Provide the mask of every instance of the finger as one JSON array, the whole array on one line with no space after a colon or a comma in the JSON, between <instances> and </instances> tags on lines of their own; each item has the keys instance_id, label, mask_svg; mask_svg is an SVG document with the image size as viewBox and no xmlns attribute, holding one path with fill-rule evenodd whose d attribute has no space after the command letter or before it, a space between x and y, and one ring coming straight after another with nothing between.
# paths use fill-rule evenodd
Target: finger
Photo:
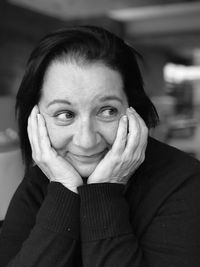
<instances>
[{"instance_id":1,"label":"finger","mask_svg":"<svg viewBox=\"0 0 200 267\"><path fill-rule=\"evenodd\" d=\"M132 109L134 108L131 108L135 116L138 120L137 120L140 126L140 137L138 141L138 145L135 150L135 158L138 159L139 162L141 162L143 161L145 157L145 153L147 144L148 134L148 129L144 121L137 112Z\"/></svg>"},{"instance_id":2,"label":"finger","mask_svg":"<svg viewBox=\"0 0 200 267\"><path fill-rule=\"evenodd\" d=\"M31 122L30 117L28 118L28 122L27 131L29 140L32 152L33 152L34 149L33 144L32 132L31 127Z\"/></svg>"},{"instance_id":3,"label":"finger","mask_svg":"<svg viewBox=\"0 0 200 267\"><path fill-rule=\"evenodd\" d=\"M32 138L31 127L30 122L31 124L30 120L30 116L29 115L27 126L27 130L29 141L32 147Z\"/></svg>"},{"instance_id":4,"label":"finger","mask_svg":"<svg viewBox=\"0 0 200 267\"><path fill-rule=\"evenodd\" d=\"M38 129L37 116L38 110L37 106L35 106L32 111L29 117L28 124L28 131L30 138L31 147L32 149L33 155L36 155L40 153L39 143L38 136Z\"/></svg>"},{"instance_id":5,"label":"finger","mask_svg":"<svg viewBox=\"0 0 200 267\"><path fill-rule=\"evenodd\" d=\"M129 130L126 147L124 153L130 155L128 154L133 154L137 148L140 142L140 137L141 131L140 124L138 120L138 118L135 113L129 108L128 110L127 108L127 114L129 122Z\"/></svg>"},{"instance_id":6,"label":"finger","mask_svg":"<svg viewBox=\"0 0 200 267\"><path fill-rule=\"evenodd\" d=\"M38 125L38 129L40 144L41 153L44 155L48 155L50 151L49 149L51 148L51 144L49 138L44 117L43 118L42 114L37 114Z\"/></svg>"},{"instance_id":7,"label":"finger","mask_svg":"<svg viewBox=\"0 0 200 267\"><path fill-rule=\"evenodd\" d=\"M140 124L140 129L141 131L140 138L139 142L141 146L142 145L146 146L147 142L148 134L148 128L145 123L144 121L139 114L135 111L135 115L138 119L138 123ZM134 111L132 107L131 109Z\"/></svg>"},{"instance_id":8,"label":"finger","mask_svg":"<svg viewBox=\"0 0 200 267\"><path fill-rule=\"evenodd\" d=\"M112 151L115 153L122 153L124 150L126 145L127 139L128 120L127 116L125 115L123 115L120 119L119 123L116 137L112 147Z\"/></svg>"}]
</instances>

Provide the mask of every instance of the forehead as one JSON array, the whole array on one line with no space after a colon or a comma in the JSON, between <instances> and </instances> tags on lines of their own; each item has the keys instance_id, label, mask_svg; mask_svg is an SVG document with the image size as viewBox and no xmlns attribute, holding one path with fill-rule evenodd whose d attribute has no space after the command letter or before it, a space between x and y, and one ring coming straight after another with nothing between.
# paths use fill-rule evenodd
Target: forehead
<instances>
[{"instance_id":1,"label":"forehead","mask_svg":"<svg viewBox=\"0 0 200 267\"><path fill-rule=\"evenodd\" d=\"M89 101L98 100L99 97L114 95L123 99L125 96L123 89L123 81L121 76L119 72L110 68L105 65L101 63L83 64L77 64L74 62L66 62L54 61L48 68L45 75L42 90L42 100L49 101L55 98L69 99L75 102L78 101Z\"/></svg>"}]
</instances>

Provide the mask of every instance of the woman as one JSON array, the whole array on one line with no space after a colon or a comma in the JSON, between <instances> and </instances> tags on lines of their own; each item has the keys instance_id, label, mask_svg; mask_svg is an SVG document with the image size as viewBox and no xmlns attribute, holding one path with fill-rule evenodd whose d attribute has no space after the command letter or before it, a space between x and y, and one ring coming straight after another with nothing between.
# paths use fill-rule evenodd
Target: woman
<instances>
[{"instance_id":1,"label":"woman","mask_svg":"<svg viewBox=\"0 0 200 267\"><path fill-rule=\"evenodd\" d=\"M155 126L158 120L154 106L144 92L142 79L136 59L138 53L116 36L103 29L90 26L82 26L58 31L45 37L31 54L17 97L17 111L22 152L26 166L25 176L11 202L2 230L0 242L0 266L48 267L81 266L127 267L156 266L160 267L175 266L200 266L200 194L200 165L198 161L177 150L148 137L148 128Z\"/></svg>"}]
</instances>

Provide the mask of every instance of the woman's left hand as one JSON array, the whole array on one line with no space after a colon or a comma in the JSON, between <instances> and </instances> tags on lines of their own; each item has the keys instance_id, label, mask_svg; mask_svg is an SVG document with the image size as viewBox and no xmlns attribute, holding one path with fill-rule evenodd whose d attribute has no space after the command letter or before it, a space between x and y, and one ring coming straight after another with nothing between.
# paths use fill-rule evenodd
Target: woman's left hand
<instances>
[{"instance_id":1,"label":"woman's left hand","mask_svg":"<svg viewBox=\"0 0 200 267\"><path fill-rule=\"evenodd\" d=\"M139 115L133 108L127 108L127 115L122 116L120 120L117 133L116 138L113 145L111 149L100 162L97 166L93 173L89 177L87 182L88 184L95 183L117 183L126 184L130 177L141 164L145 158L145 152L147 144L148 129L142 118Z\"/></svg>"}]
</instances>

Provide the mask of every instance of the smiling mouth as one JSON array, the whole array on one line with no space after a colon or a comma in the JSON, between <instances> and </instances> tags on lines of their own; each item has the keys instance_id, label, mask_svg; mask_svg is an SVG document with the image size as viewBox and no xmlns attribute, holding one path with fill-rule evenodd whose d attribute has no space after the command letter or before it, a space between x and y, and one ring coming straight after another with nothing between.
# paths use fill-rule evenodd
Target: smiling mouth
<instances>
[{"instance_id":1,"label":"smiling mouth","mask_svg":"<svg viewBox=\"0 0 200 267\"><path fill-rule=\"evenodd\" d=\"M88 163L97 162L95 161L102 159L106 152L106 150L102 150L104 151L91 155L82 155L74 154L70 152L68 152L68 156L73 159L77 160L81 162L88 162L86 163L90 162Z\"/></svg>"}]
</instances>

